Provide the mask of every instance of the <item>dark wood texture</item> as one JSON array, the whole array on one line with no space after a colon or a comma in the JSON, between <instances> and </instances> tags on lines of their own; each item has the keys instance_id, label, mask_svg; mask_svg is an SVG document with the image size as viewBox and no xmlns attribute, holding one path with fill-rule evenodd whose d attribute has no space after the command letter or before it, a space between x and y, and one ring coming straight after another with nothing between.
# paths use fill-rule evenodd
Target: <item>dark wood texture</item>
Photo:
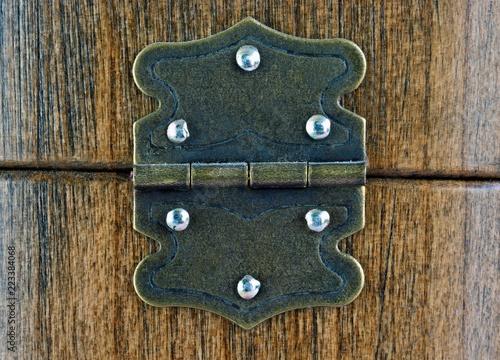
<instances>
[{"instance_id":1,"label":"dark wood texture","mask_svg":"<svg viewBox=\"0 0 500 360\"><path fill-rule=\"evenodd\" d=\"M42 0L28 1L0 0L0 116L0 240L0 359L170 359L500 359L500 290L498 261L500 253L500 0L480 1L469 0L349 1L308 0L246 1L156 1ZM493 182L428 180L368 179L365 230L343 242L343 249L355 256L365 269L366 286L359 298L345 308L316 308L283 313L247 331L216 315L194 309L148 307L135 294L131 279L137 263L157 247L132 229L132 188L127 172L132 166L132 123L157 108L155 101L143 95L133 83L132 67L136 54L145 46L156 41L184 41L202 38L226 29L248 15L284 33L311 38L343 37L356 41L365 53L368 65L366 79L356 91L343 97L344 106L367 118L367 146L370 176L494 178ZM6 264L8 246L16 247L18 352L12 357L5 344L7 327ZM84 170L75 174L60 170ZM48 173L32 169L55 169Z\"/></svg>"},{"instance_id":2,"label":"dark wood texture","mask_svg":"<svg viewBox=\"0 0 500 360\"><path fill-rule=\"evenodd\" d=\"M267 320L248 332L216 315L195 309L177 308L155 308L145 305L134 292L132 278L135 267L144 256L156 249L155 243L132 230L132 187L126 176L110 173L24 172L0 172L0 218L5 219L0 231L0 268L5 269L6 247L15 246L17 254L18 310L18 358L89 359L314 359L494 359L500 358L498 311L500 307L500 288L498 278L498 260L500 256L500 182L391 180L371 179L367 187L367 222L365 230L346 240L342 248L354 255L365 269L367 282L361 296L345 308L316 308L291 311ZM6 309L4 276L0 280L0 309ZM0 359L11 359L3 342L0 348Z\"/></svg>"},{"instance_id":3,"label":"dark wood texture","mask_svg":"<svg viewBox=\"0 0 500 360\"><path fill-rule=\"evenodd\" d=\"M0 77L1 81L0 166L4 168L22 167L102 169L130 168L132 160L132 123L156 108L154 101L142 95L133 82L131 70L135 56L145 45L159 41L182 41L202 38L225 29L247 16L252 16L265 24L285 33L308 38L344 37L357 42L366 54L368 65L366 79L356 92L345 97L345 105L367 118L367 141L370 175L397 175L498 177L500 164L500 99L499 89L500 55L500 2L467 0L387 1L207 1L25 1L3 0L0 13Z\"/></svg>"}]
</instances>

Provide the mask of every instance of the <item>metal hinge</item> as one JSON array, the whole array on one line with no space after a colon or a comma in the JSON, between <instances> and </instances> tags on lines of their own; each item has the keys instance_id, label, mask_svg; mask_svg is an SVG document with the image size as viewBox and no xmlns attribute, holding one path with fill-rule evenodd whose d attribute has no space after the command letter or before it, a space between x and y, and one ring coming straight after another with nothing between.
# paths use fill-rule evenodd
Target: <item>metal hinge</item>
<instances>
[{"instance_id":1,"label":"metal hinge","mask_svg":"<svg viewBox=\"0 0 500 360\"><path fill-rule=\"evenodd\" d=\"M364 281L362 269L354 258L338 250L338 241L364 227L364 189L366 168L364 119L340 106L339 97L356 88L364 76L365 60L360 48L345 39L307 40L284 35L248 18L229 29L206 39L183 43L159 43L150 45L139 54L134 65L135 81L143 92L160 100L159 109L134 123L134 228L161 243L160 251L147 257L137 267L134 280L136 291L143 300L155 306L191 306L216 312L247 328L275 314L289 309L317 305L343 305L353 300L360 292Z\"/></svg>"},{"instance_id":2,"label":"metal hinge","mask_svg":"<svg viewBox=\"0 0 500 360\"><path fill-rule=\"evenodd\" d=\"M364 185L365 179L366 165L364 161L356 162L321 163L309 162L277 162L241 163L203 163L181 164L140 164L134 166L134 174L135 186L139 188L146 188L151 187L180 190L188 190L192 188L215 187L249 187L253 189L264 188L300 188L326 186Z\"/></svg>"}]
</instances>

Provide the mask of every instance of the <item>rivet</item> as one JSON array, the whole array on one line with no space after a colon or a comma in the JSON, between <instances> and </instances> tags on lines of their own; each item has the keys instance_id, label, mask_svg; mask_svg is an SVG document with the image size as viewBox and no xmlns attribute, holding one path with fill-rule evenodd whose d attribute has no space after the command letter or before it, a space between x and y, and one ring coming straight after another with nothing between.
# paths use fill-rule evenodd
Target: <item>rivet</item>
<instances>
[{"instance_id":1,"label":"rivet","mask_svg":"<svg viewBox=\"0 0 500 360\"><path fill-rule=\"evenodd\" d=\"M167 214L166 221L167 225L172 229L176 231L181 231L187 228L189 224L190 218L189 213L185 210L181 208L177 208L172 210Z\"/></svg>"},{"instance_id":2,"label":"rivet","mask_svg":"<svg viewBox=\"0 0 500 360\"><path fill-rule=\"evenodd\" d=\"M246 71L252 71L258 68L260 61L260 55L258 50L256 47L249 45L244 45L238 49L236 56L236 61L240 68Z\"/></svg>"},{"instance_id":3,"label":"rivet","mask_svg":"<svg viewBox=\"0 0 500 360\"><path fill-rule=\"evenodd\" d=\"M259 291L260 287L260 282L254 278L250 275L246 275L238 282L237 289L238 293L243 299L247 299L247 300L251 299L255 297Z\"/></svg>"},{"instance_id":4,"label":"rivet","mask_svg":"<svg viewBox=\"0 0 500 360\"><path fill-rule=\"evenodd\" d=\"M330 133L331 127L331 120L326 117L322 115L314 115L306 122L306 130L310 137L316 140L322 139L327 137Z\"/></svg>"},{"instance_id":5,"label":"rivet","mask_svg":"<svg viewBox=\"0 0 500 360\"><path fill-rule=\"evenodd\" d=\"M310 229L314 231L319 232L323 231L328 225L330 221L330 216L328 212L323 210L317 209L313 209L308 212L305 217L307 224Z\"/></svg>"},{"instance_id":6,"label":"rivet","mask_svg":"<svg viewBox=\"0 0 500 360\"><path fill-rule=\"evenodd\" d=\"M169 124L169 125L167 129L167 135L169 140L174 143L181 143L185 141L190 135L188 129L187 124L185 120L179 119L181 120L176 120Z\"/></svg>"}]
</instances>

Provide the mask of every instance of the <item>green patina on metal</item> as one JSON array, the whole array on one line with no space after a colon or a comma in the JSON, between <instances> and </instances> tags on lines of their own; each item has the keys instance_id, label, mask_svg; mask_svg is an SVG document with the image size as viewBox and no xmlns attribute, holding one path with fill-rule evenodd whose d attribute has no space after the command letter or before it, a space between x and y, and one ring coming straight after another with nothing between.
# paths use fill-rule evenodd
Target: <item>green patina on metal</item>
<instances>
[{"instance_id":1,"label":"green patina on metal","mask_svg":"<svg viewBox=\"0 0 500 360\"><path fill-rule=\"evenodd\" d=\"M189 306L208 310L226 317L245 328L250 328L269 317L287 310L311 306L339 306L351 302L360 292L364 283L363 271L356 260L338 249L338 242L364 227L365 137L365 119L339 106L339 97L357 87L364 76L366 64L363 54L355 44L343 39L312 40L296 38L275 31L248 17L230 29L205 39L182 43L156 43L145 48L138 56L134 65L134 78L140 89L161 102L158 110L134 123L134 166L135 180L134 203L134 228L160 243L160 250L144 259L137 268L134 280L136 291L145 302L155 306ZM314 140L306 130L306 120L319 113L331 121L331 133L324 139ZM236 60L237 50L246 45L253 45L260 54L260 65L253 71L242 70ZM310 209L320 209L329 212L330 222L321 233L310 230L304 217ZM191 219L184 231L173 231L166 223L167 214L178 207L187 210ZM237 292L238 283L247 274L260 281L260 289L252 299L245 299ZM181 119L186 121L190 136L181 143L170 142L167 132L170 124Z\"/></svg>"}]
</instances>

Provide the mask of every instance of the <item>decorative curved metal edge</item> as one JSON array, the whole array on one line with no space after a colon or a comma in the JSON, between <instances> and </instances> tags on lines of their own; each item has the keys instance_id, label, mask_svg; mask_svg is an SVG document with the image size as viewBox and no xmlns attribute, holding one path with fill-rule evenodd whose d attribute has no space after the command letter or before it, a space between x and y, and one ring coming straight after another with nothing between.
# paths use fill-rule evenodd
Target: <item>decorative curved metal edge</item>
<instances>
[{"instance_id":1,"label":"decorative curved metal edge","mask_svg":"<svg viewBox=\"0 0 500 360\"><path fill-rule=\"evenodd\" d=\"M341 147L343 152L348 151L362 151L356 159L351 158L347 159L335 158L329 159L334 161L364 160L365 147L365 120L360 116L340 106L340 97L357 88L364 77L366 69L366 61L363 53L355 43L345 39L307 39L296 37L279 32L260 23L253 18L249 17L226 30L203 39L177 43L155 43L148 46L139 53L134 63L133 72L135 82L142 92L157 99L160 105L156 111L134 122L134 164L149 163L158 163L157 159L147 153L143 155L145 145L154 148L151 139L151 130L170 120L176 109L175 89L156 80L151 71L153 66L164 59L189 58L213 54L246 39L257 39L277 48L283 49L292 54L308 54L314 56L336 56L342 59L346 63L347 69L346 73L332 81L322 94L321 105L326 115L337 114L344 118L338 122L349 130L349 137L346 144L334 144L331 150L336 151ZM149 130L145 132L146 125ZM314 161L325 161L318 159Z\"/></svg>"},{"instance_id":2,"label":"decorative curved metal edge","mask_svg":"<svg viewBox=\"0 0 500 360\"><path fill-rule=\"evenodd\" d=\"M349 62L341 55L337 54L320 55L318 54L305 54L297 52L291 52L287 49L268 44L261 40L253 36L248 36L241 40L215 52L206 54L199 54L196 56L163 58L157 60L151 67L150 71L153 78L158 82L163 84L166 89L171 92L175 105L172 114L162 121L162 123L151 129L150 136L150 145L153 147L167 149L175 149L180 146L174 145L167 140L168 145L164 146L155 142L154 133L168 125L176 116L179 104L179 98L176 90L170 83L166 82L157 74L156 70L157 66L163 62L177 59L188 61L194 58L205 58L229 51L240 46L245 42L250 40L260 45L282 53L291 54L295 56L318 57L330 57L338 59L346 66L346 70L336 77L332 78L328 84L323 90L321 97L321 107L325 113L324 105L325 95L337 78L347 75ZM287 146L329 147L333 145L326 143L315 143L311 144L310 139L306 138L309 142L305 143L289 143L269 138L250 129L247 129L228 138L212 143L192 145L182 145L181 147L186 150L211 147L222 145L226 145L235 140L245 133L249 133L256 137L266 141ZM330 116L331 121L339 126L341 126L349 133L349 128L344 126L341 122ZM333 144L336 145L346 145L346 143ZM347 139L349 142L350 135Z\"/></svg>"},{"instance_id":3,"label":"decorative curved metal edge","mask_svg":"<svg viewBox=\"0 0 500 360\"><path fill-rule=\"evenodd\" d=\"M294 52L321 55L332 55L332 50L347 63L347 72L326 88L322 98L322 106L326 114L330 113L341 114L347 121L345 125L350 128L350 136L354 136L356 141L350 141L341 147L345 150L353 149L360 158L338 159L332 160L365 160L365 120L358 115L349 111L341 106L339 100L342 95L357 88L365 75L366 61L362 52L353 42L343 39L328 39L314 40L298 38L278 32L261 24L252 18L248 18L228 29L205 39L181 43L158 43L147 46L137 57L133 69L134 78L141 91L159 100L160 105L157 110L134 123L134 164L155 163L155 158L140 153L145 145L150 145L150 139L145 127L150 129L162 123L169 115L169 111L175 111L175 100L171 91L152 77L150 71L151 67L143 64L153 64L163 58L170 57L173 51L180 58L208 54L248 38L264 39L267 43ZM175 256L175 236L165 236L165 228L150 221L150 210L142 197L145 191L135 190L134 199L134 229L156 240L160 245L159 251L144 258L137 267L134 276L134 286L139 297L149 304L155 306L175 306L199 308L221 315L243 327L249 329L266 319L283 312L307 306L338 306L347 304L357 297L364 285L363 271L356 259L338 250L338 242L348 236L364 228L364 187L349 187L352 192L351 200L357 203L346 223L326 234L321 243L334 251L323 250L322 260L325 266L335 274L339 266L343 266L343 286L339 292L311 294L297 294L274 299L271 306L261 306L250 311L242 311L225 299L217 299L206 294L172 289L166 292L155 287L150 275L160 266L168 266L168 260ZM308 295L307 303L302 299Z\"/></svg>"},{"instance_id":4,"label":"decorative curved metal edge","mask_svg":"<svg viewBox=\"0 0 500 360\"><path fill-rule=\"evenodd\" d=\"M150 75L148 67L143 64L153 64L165 58L179 58L200 56L200 54L211 54L216 52L246 38L253 38L264 39L270 44L279 48L285 48L292 52L316 55L335 55L345 59L349 65L347 74L341 83L337 85L338 93L341 95L356 89L364 78L366 67L366 60L363 53L355 43L346 39L307 39L296 37L282 33L266 26L251 17L248 17L228 29L203 39L176 43L159 42L148 45L137 55L133 68L133 73L136 84L145 94L157 98L160 102L160 107L165 101L165 97L156 92L163 89ZM172 49L176 55L172 57Z\"/></svg>"},{"instance_id":5,"label":"decorative curved metal edge","mask_svg":"<svg viewBox=\"0 0 500 360\"><path fill-rule=\"evenodd\" d=\"M333 205L348 207L349 211L346 220L326 233L321 239L319 252L320 258L326 268L341 279L341 285L337 288L326 291L312 293L308 292L289 294L284 294L253 307L245 308L240 307L229 299L220 298L214 295L193 290L183 289L165 289L157 286L154 282L154 274L160 269L168 266L176 256L177 248L177 239L175 233L168 229L153 218L151 203L146 201L137 201L141 196L141 192L136 190L134 226L136 230L157 241L160 245L159 251L144 258L137 267L134 276L134 286L137 293L142 300L151 305L157 307L174 306L198 308L218 314L232 321L246 329L250 329L261 322L280 313L309 306L327 306L332 307L345 305L353 301L360 293L364 285L364 275L362 267L355 258L339 250L338 245L340 241L362 229L364 225L364 208L365 190L364 186L348 188L353 194L346 203ZM278 209L269 210L253 216L237 214L246 221L251 221L255 219ZM163 205L185 204L185 201L166 201ZM225 208L224 210L234 213L239 211ZM331 250L325 250L325 246Z\"/></svg>"}]
</instances>

